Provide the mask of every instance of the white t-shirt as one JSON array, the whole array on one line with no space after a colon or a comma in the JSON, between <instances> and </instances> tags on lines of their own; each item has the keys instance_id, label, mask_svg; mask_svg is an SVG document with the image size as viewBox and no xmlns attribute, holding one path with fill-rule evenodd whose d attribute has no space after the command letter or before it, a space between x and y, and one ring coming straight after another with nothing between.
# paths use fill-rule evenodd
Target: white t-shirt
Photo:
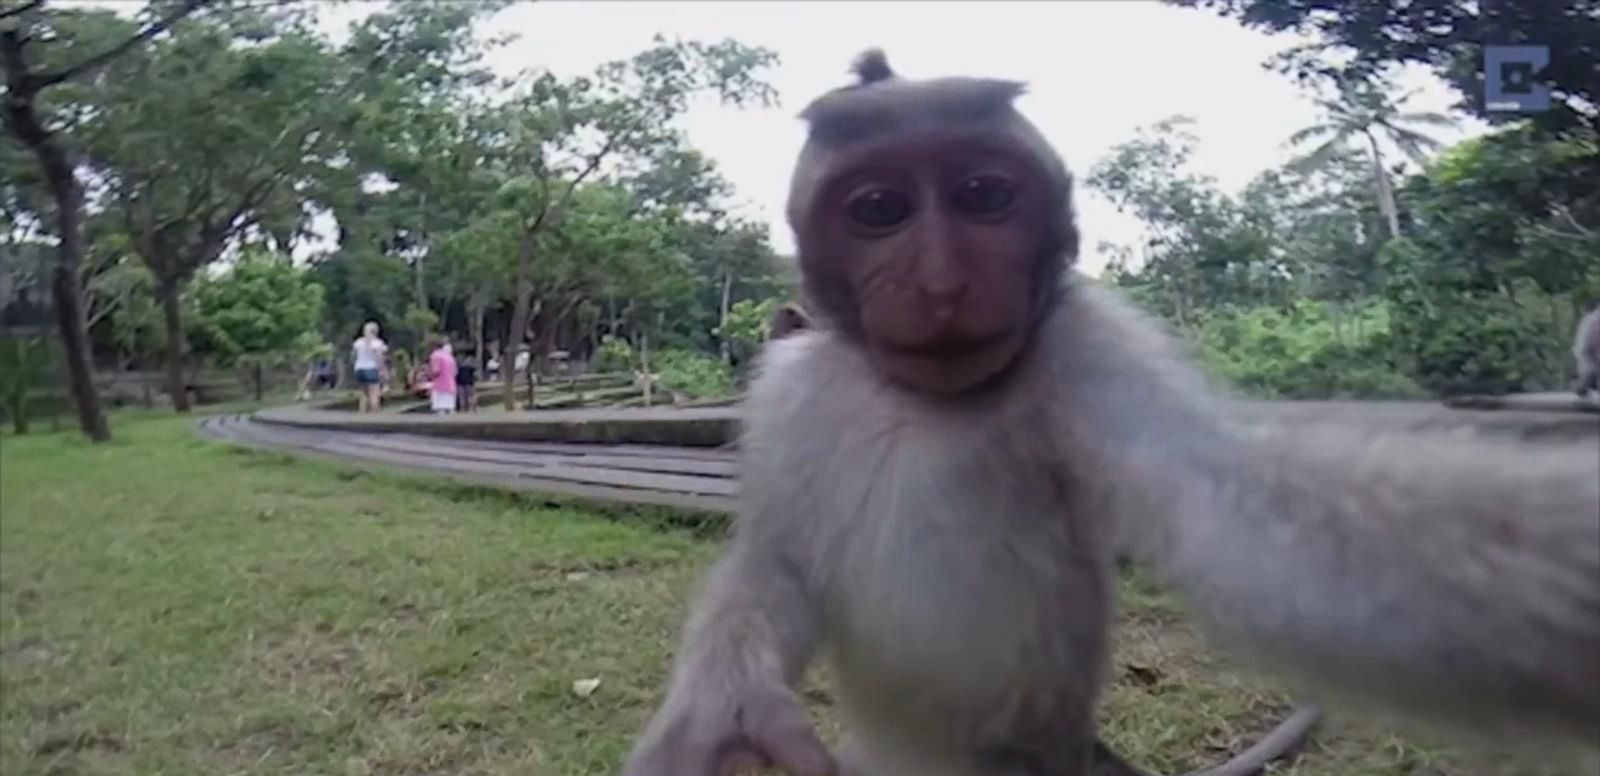
<instances>
[{"instance_id":1,"label":"white t-shirt","mask_svg":"<svg viewBox=\"0 0 1600 776\"><path fill-rule=\"evenodd\" d=\"M385 342L378 338L370 338L363 337L358 339L353 343L352 350L354 363L353 368L359 370L367 369L376 370L381 368L382 358L387 349Z\"/></svg>"}]
</instances>

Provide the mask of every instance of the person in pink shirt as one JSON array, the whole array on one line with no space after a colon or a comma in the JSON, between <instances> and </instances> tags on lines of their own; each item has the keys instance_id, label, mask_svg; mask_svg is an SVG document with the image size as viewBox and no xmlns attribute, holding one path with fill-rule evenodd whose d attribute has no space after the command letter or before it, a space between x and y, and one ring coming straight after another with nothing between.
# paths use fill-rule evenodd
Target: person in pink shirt
<instances>
[{"instance_id":1,"label":"person in pink shirt","mask_svg":"<svg viewBox=\"0 0 1600 776\"><path fill-rule=\"evenodd\" d=\"M431 407L435 414L451 414L456 410L457 376L457 364L452 353L452 347L448 340L444 340L431 353L429 359L429 373L431 377Z\"/></svg>"}]
</instances>

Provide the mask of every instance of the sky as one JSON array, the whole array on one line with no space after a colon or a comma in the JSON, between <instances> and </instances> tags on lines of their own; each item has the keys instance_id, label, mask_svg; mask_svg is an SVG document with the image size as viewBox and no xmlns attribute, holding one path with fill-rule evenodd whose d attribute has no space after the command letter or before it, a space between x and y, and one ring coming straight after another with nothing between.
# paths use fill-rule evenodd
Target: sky
<instances>
[{"instance_id":1,"label":"sky","mask_svg":"<svg viewBox=\"0 0 1600 776\"><path fill-rule=\"evenodd\" d=\"M1251 31L1208 11L1172 7L1150 0L1089 0L1017 2L847 2L841 1L625 2L621 0L546 0L510 6L484 23L485 35L515 34L516 40L491 52L487 63L502 77L542 68L563 76L586 74L603 62L628 57L650 46L653 35L712 41L728 37L777 51L781 61L768 75L781 100L771 108L730 108L707 99L694 105L679 121L694 146L712 158L734 188L733 212L768 223L774 248L788 255L794 239L783 217L787 181L805 134L796 114L813 97L851 81L847 66L858 53L872 46L883 47L896 71L907 77L974 75L1015 79L1029 85L1018 105L1052 143L1081 180L1094 163L1140 128L1175 114L1189 115L1200 144L1191 169L1213 177L1229 193L1294 155L1285 142L1293 132L1319 119L1314 103L1291 80L1262 67L1269 57L1306 39ZM1106 262L1098 242L1136 243L1140 224L1085 187L1079 193L1080 227L1084 234L1081 268L1096 275ZM1456 95L1422 67L1399 70L1396 84L1402 91L1417 91L1405 109L1447 112ZM382 6L377 1L330 5L321 18L328 32L337 36L353 20ZM1484 124L1462 115L1457 130L1429 131L1446 144L1486 131ZM322 218L315 231L333 235L331 220ZM333 247L323 240L304 246L308 251Z\"/></svg>"}]
</instances>

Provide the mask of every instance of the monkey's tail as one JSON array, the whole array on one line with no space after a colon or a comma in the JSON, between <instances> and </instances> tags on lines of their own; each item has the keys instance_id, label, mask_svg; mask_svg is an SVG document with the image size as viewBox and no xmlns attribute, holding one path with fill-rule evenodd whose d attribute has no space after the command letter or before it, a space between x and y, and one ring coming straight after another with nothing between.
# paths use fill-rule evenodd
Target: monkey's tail
<instances>
[{"instance_id":1,"label":"monkey's tail","mask_svg":"<svg viewBox=\"0 0 1600 776\"><path fill-rule=\"evenodd\" d=\"M1321 709L1314 705L1302 705L1255 744L1228 761L1208 769L1191 772L1185 776L1253 776L1258 773L1268 764L1292 754L1302 746L1315 726L1321 719Z\"/></svg>"},{"instance_id":2,"label":"monkey's tail","mask_svg":"<svg viewBox=\"0 0 1600 776\"><path fill-rule=\"evenodd\" d=\"M1302 705L1254 745L1225 762L1207 769L1190 772L1182 776L1255 776L1269 764L1292 754L1302 745L1321 718L1321 709L1313 705ZM1153 776L1142 769L1127 762L1097 738L1093 776Z\"/></svg>"}]
</instances>

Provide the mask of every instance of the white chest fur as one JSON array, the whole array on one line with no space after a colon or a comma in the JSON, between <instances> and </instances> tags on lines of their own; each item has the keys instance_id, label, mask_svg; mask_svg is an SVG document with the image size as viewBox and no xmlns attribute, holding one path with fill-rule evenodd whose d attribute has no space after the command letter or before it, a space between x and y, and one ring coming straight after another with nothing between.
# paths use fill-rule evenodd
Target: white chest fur
<instances>
[{"instance_id":1,"label":"white chest fur","mask_svg":"<svg viewBox=\"0 0 1600 776\"><path fill-rule=\"evenodd\" d=\"M817 336L784 341L753 392L768 391L766 408L781 408L761 436L780 441L765 450L751 452L757 463L799 476L765 478L789 483L780 499L809 513L802 546L823 549L803 559L841 685L841 699L853 715L902 721L908 735L1004 739L1005 733L1041 716L1075 712L1058 706L1092 701L1105 657L1104 628L1063 629L1063 610L1080 610L1091 623L1109 615L1108 562L1090 521L1069 520L1062 497L1064 468L1057 465L1048 435L1038 433L1039 419L1013 403L1006 412L948 413L903 400L845 350ZM776 381L792 369L810 373L804 384L825 386L826 394L783 395ZM866 707L898 706L891 715Z\"/></svg>"}]
</instances>

